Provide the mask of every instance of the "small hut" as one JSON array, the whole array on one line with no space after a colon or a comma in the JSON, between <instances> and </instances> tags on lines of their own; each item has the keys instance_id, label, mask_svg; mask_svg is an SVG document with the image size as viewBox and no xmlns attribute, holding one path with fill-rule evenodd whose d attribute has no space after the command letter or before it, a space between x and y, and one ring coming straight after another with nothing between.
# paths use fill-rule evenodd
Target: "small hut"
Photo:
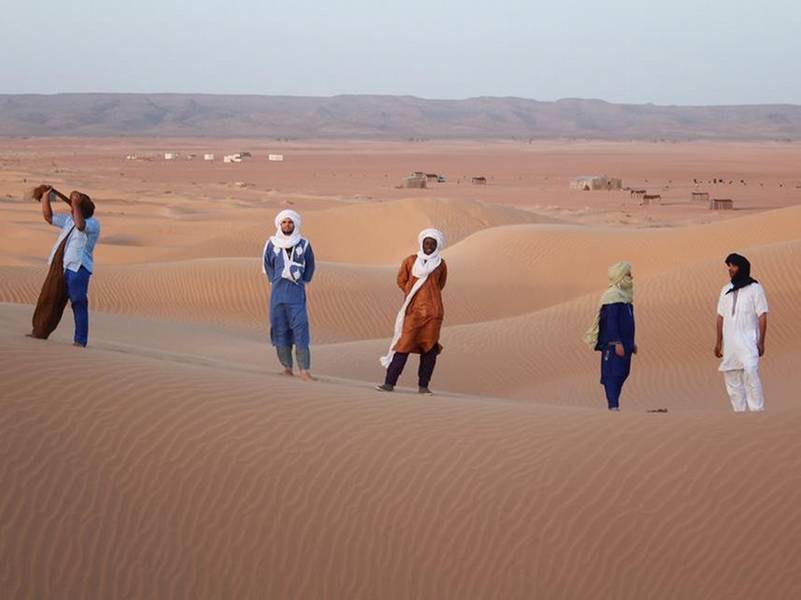
<instances>
[{"instance_id":1,"label":"small hut","mask_svg":"<svg viewBox=\"0 0 801 600\"><path fill-rule=\"evenodd\" d=\"M169 153L164 153L164 159L167 160L174 160L178 157L178 153L167 152Z\"/></svg>"},{"instance_id":2,"label":"small hut","mask_svg":"<svg viewBox=\"0 0 801 600\"><path fill-rule=\"evenodd\" d=\"M594 176L580 176L573 179L570 182L569 188L573 190L591 191L594 190L617 190L622 189L622 179L603 175L598 175Z\"/></svg>"},{"instance_id":3,"label":"small hut","mask_svg":"<svg viewBox=\"0 0 801 600\"><path fill-rule=\"evenodd\" d=\"M215 155L212 153L206 153L203 158L204 158L205 161L212 161L215 159Z\"/></svg>"},{"instance_id":4,"label":"small hut","mask_svg":"<svg viewBox=\"0 0 801 600\"><path fill-rule=\"evenodd\" d=\"M431 183L437 183L439 179L439 178L438 174L434 173L426 173L425 176L428 182Z\"/></svg>"},{"instance_id":5,"label":"small hut","mask_svg":"<svg viewBox=\"0 0 801 600\"><path fill-rule=\"evenodd\" d=\"M637 199L642 201L643 197L647 194L647 190L643 189L631 189L630 192L630 197L636 200Z\"/></svg>"},{"instance_id":6,"label":"small hut","mask_svg":"<svg viewBox=\"0 0 801 600\"><path fill-rule=\"evenodd\" d=\"M661 202L661 194L644 194L641 201L641 205L645 206Z\"/></svg>"},{"instance_id":7,"label":"small hut","mask_svg":"<svg viewBox=\"0 0 801 600\"><path fill-rule=\"evenodd\" d=\"M705 202L709 203L709 193L707 192L693 191L691 195L692 201L697 202L695 201Z\"/></svg>"},{"instance_id":8,"label":"small hut","mask_svg":"<svg viewBox=\"0 0 801 600\"><path fill-rule=\"evenodd\" d=\"M713 210L729 210L733 209L733 201L730 199L723 199L713 198L710 202L709 208Z\"/></svg>"},{"instance_id":9,"label":"small hut","mask_svg":"<svg viewBox=\"0 0 801 600\"><path fill-rule=\"evenodd\" d=\"M269 154L268 156L268 160L274 162L281 162L285 159L283 154Z\"/></svg>"},{"instance_id":10,"label":"small hut","mask_svg":"<svg viewBox=\"0 0 801 600\"><path fill-rule=\"evenodd\" d=\"M472 177L471 179L471 183L477 185L486 185L487 181L486 177L482 176L477 176L479 177Z\"/></svg>"},{"instance_id":11,"label":"small hut","mask_svg":"<svg viewBox=\"0 0 801 600\"><path fill-rule=\"evenodd\" d=\"M419 175L414 173L404 178L399 188L416 189L422 189L427 188L427 179L423 174Z\"/></svg>"}]
</instances>

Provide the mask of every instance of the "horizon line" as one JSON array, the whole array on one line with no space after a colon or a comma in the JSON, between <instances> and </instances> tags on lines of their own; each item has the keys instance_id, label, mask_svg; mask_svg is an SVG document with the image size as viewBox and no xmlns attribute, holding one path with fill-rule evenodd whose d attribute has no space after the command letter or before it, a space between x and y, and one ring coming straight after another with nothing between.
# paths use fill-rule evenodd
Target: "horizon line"
<instances>
[{"instance_id":1,"label":"horizon line","mask_svg":"<svg viewBox=\"0 0 801 600\"><path fill-rule=\"evenodd\" d=\"M508 95L497 96L489 95L470 96L459 98L432 98L410 94L360 93L348 93L325 95L281 94L241 93L198 92L127 92L85 91L83 92L16 92L12 93L0 92L0 97L21 96L38 96L45 97L68 96L195 96L224 97L247 97L301 99L315 99L320 100L342 98L402 98L433 102L463 102L475 100L515 100L542 103L577 102L594 102L612 105L627 106L648 106L668 108L713 108L778 106L801 107L801 103L785 102L742 103L726 104L663 104L652 102L621 102L589 97L564 97L553 100L544 100L522 96Z\"/></svg>"}]
</instances>

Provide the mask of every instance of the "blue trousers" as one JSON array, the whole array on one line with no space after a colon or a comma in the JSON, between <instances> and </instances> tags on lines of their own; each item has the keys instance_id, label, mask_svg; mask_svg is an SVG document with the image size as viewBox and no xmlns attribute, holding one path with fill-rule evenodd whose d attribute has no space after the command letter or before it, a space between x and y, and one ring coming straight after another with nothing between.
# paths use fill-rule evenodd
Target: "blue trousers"
<instances>
[{"instance_id":1,"label":"blue trousers","mask_svg":"<svg viewBox=\"0 0 801 600\"><path fill-rule=\"evenodd\" d=\"M299 368L306 371L310 370L310 364L311 360L310 355L310 350L308 347L304 348L295 347L295 355ZM293 367L292 348L288 346L286 347L280 346L276 348L279 361L284 368L291 370Z\"/></svg>"},{"instance_id":2,"label":"blue trousers","mask_svg":"<svg viewBox=\"0 0 801 600\"><path fill-rule=\"evenodd\" d=\"M301 369L309 370L310 364L310 353L309 349L310 341L308 316L305 303L271 303L270 307L271 335L271 342L277 349L279 360L285 368L292 368L291 348L294 344L297 361Z\"/></svg>"},{"instance_id":3,"label":"blue trousers","mask_svg":"<svg viewBox=\"0 0 801 600\"><path fill-rule=\"evenodd\" d=\"M68 295L73 312L75 325L74 342L84 346L88 344L88 289L91 272L81 266L77 272L66 269L64 274Z\"/></svg>"},{"instance_id":4,"label":"blue trousers","mask_svg":"<svg viewBox=\"0 0 801 600\"><path fill-rule=\"evenodd\" d=\"M603 350L601 358L601 383L604 387L608 405L608 408L619 408L619 401L623 386L630 373L631 363L631 352L627 351L624 357L617 356L612 345Z\"/></svg>"},{"instance_id":5,"label":"blue trousers","mask_svg":"<svg viewBox=\"0 0 801 600\"><path fill-rule=\"evenodd\" d=\"M625 378L608 378L603 384L604 387L609 409L615 408L619 408L619 401L623 385L625 382Z\"/></svg>"}]
</instances>

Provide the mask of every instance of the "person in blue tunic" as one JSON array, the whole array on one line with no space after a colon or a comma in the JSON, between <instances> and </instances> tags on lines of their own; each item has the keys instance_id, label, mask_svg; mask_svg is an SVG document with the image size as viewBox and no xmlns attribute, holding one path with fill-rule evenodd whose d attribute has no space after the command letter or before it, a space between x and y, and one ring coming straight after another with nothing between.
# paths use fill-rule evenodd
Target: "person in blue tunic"
<instances>
[{"instance_id":1,"label":"person in blue tunic","mask_svg":"<svg viewBox=\"0 0 801 600\"><path fill-rule=\"evenodd\" d=\"M630 373L632 357L638 350L635 341L635 324L633 304L633 283L632 268L630 263L622 261L611 266L608 271L609 286L602 296L594 324L585 334L584 341L593 349L601 352L601 383L604 387L609 411L620 411L620 397L623 386Z\"/></svg>"},{"instance_id":2,"label":"person in blue tunic","mask_svg":"<svg viewBox=\"0 0 801 600\"><path fill-rule=\"evenodd\" d=\"M301 236L301 216L291 209L279 212L275 219L276 233L267 240L263 252L263 270L271 287L269 316L271 327L270 332L272 345L276 347L277 355L286 375L293 375L292 347L295 346L295 356L299 369L300 378L308 381L314 379L309 371L311 362L309 324L306 302L306 285L311 282L315 269L315 260L310 242Z\"/></svg>"}]
</instances>

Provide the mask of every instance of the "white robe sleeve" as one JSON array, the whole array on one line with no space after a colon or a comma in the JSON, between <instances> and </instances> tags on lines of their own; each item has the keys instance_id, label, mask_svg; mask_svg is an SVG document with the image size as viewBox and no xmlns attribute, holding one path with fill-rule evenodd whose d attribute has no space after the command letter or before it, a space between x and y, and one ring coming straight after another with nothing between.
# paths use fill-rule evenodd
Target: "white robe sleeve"
<instances>
[{"instance_id":1,"label":"white robe sleeve","mask_svg":"<svg viewBox=\"0 0 801 600\"><path fill-rule=\"evenodd\" d=\"M755 290L754 304L756 315L759 316L768 312L768 305L764 289L761 285L757 284L756 283Z\"/></svg>"},{"instance_id":2,"label":"white robe sleeve","mask_svg":"<svg viewBox=\"0 0 801 600\"><path fill-rule=\"evenodd\" d=\"M725 304L726 296L725 294L726 288L725 286L719 295L719 298L717 306L717 315L721 317L725 317L725 313L726 309Z\"/></svg>"}]
</instances>

